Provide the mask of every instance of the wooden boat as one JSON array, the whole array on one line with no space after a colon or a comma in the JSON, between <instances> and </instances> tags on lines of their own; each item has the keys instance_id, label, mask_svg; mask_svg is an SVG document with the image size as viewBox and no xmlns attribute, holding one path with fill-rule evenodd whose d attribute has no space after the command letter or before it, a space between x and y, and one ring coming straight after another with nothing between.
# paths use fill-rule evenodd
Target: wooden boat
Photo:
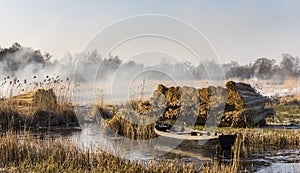
<instances>
[{"instance_id":1,"label":"wooden boat","mask_svg":"<svg viewBox=\"0 0 300 173\"><path fill-rule=\"evenodd\" d=\"M216 133L214 134L209 133L211 132L199 131L195 131L197 130L190 131L178 132L169 130L165 131L161 131L156 128L155 127L155 132L157 135L166 137L176 139L188 140L199 141L215 140L218 139L220 134Z\"/></svg>"},{"instance_id":2,"label":"wooden boat","mask_svg":"<svg viewBox=\"0 0 300 173\"><path fill-rule=\"evenodd\" d=\"M220 144L223 151L224 150L230 150L232 145L233 145L236 137L236 135L224 135L220 133L215 132L215 133L204 131L200 131L187 128L186 127L184 131L176 131L176 126L175 128L170 126L165 126L157 124L154 129L155 133L159 136L165 138L165 141L170 141L174 143L175 140L178 143L184 142L188 142L190 144L195 144L209 146L214 146ZM179 129L178 126L177 129Z\"/></svg>"}]
</instances>

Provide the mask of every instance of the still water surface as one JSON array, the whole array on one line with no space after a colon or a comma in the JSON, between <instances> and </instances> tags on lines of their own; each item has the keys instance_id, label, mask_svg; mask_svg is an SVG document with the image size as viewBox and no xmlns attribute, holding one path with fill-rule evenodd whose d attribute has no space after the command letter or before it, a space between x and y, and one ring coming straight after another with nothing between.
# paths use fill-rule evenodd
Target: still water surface
<instances>
[{"instance_id":1,"label":"still water surface","mask_svg":"<svg viewBox=\"0 0 300 173\"><path fill-rule=\"evenodd\" d=\"M192 149L188 147L184 148L175 148L161 145L155 140L148 140L134 141L126 139L98 127L85 126L81 131L70 134L64 137L73 142L84 149L91 149L95 150L100 149L127 159L134 160L143 160L145 161L159 158L170 159L175 155L185 162L193 162L201 164L205 161L209 161L213 157L218 155L214 154L215 150L204 150L203 148L197 149ZM300 172L300 147L287 147L283 148L269 147L259 147L243 146L241 152L240 163L243 167L241 171L246 172ZM222 162L224 162L223 158Z\"/></svg>"}]
</instances>

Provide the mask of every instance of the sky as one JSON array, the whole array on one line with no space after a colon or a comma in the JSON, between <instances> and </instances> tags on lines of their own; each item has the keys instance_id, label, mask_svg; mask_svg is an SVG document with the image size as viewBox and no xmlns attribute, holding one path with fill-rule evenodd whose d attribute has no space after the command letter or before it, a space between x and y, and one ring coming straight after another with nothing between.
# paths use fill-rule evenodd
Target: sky
<instances>
[{"instance_id":1,"label":"sky","mask_svg":"<svg viewBox=\"0 0 300 173\"><path fill-rule=\"evenodd\" d=\"M93 38L102 30L119 20L133 16L147 14L155 14L177 18L197 28L210 43L214 50L220 62L224 63L232 61L237 61L241 64L247 64L252 62L259 57L266 57L273 58L280 62L283 53L289 53L295 56L300 56L300 9L300 1L294 0L249 0L245 1L221 0L193 0L189 1L169 0L158 0L146 1L136 0L118 1L88 0L84 1L64 0L51 0L46 1L30 0L25 1L9 0L0 0L0 16L1 20L0 27L0 47L7 47L17 41L22 45L48 52L58 58L63 58L66 52L75 53L83 51ZM120 58L129 59L135 55L123 54L120 51ZM172 52L169 54L177 54L183 62L188 57L180 57L179 48L177 53ZM164 55L169 52L163 52ZM149 55L153 55L152 51Z\"/></svg>"}]
</instances>

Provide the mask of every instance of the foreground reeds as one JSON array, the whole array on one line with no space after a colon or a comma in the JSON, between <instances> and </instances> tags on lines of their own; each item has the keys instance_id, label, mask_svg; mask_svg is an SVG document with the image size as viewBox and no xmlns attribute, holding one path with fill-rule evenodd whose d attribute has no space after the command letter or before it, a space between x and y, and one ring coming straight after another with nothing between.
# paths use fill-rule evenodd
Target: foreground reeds
<instances>
[{"instance_id":1,"label":"foreground reeds","mask_svg":"<svg viewBox=\"0 0 300 173\"><path fill-rule=\"evenodd\" d=\"M226 165L222 164L220 165L213 162L200 166L190 163L184 163L179 160L156 160L141 162L126 160L116 156L110 155L101 151L102 150L94 151L93 149L87 150L82 150L80 149L70 142L59 140L40 140L32 139L32 137L27 136L18 139L15 135L7 135L0 138L0 172L231 172L236 170L236 165L232 164Z\"/></svg>"},{"instance_id":2,"label":"foreground reeds","mask_svg":"<svg viewBox=\"0 0 300 173\"><path fill-rule=\"evenodd\" d=\"M84 150L77 145L63 138L42 140L36 139L31 136L26 136L18 137L15 135L8 133L0 138L0 172L238 172L244 166L239 164L239 158L244 146L246 145L254 147L257 146L276 146L280 147L299 146L300 138L300 134L298 134L298 130L282 129L244 129L224 128L220 130L224 133L237 133L238 137L233 148L234 157L230 162L224 163L214 159L210 162L201 164L189 163L183 161L178 158L174 159L159 159L149 160L142 162L125 160L120 157L108 154L100 150L96 150L92 148L88 150Z\"/></svg>"},{"instance_id":3,"label":"foreground reeds","mask_svg":"<svg viewBox=\"0 0 300 173\"><path fill-rule=\"evenodd\" d=\"M258 145L273 146L299 146L300 142L300 136L299 129L276 129L248 128L220 128L219 131L223 133L234 134L232 133L241 134L242 138L241 139L243 144L254 146Z\"/></svg>"}]
</instances>

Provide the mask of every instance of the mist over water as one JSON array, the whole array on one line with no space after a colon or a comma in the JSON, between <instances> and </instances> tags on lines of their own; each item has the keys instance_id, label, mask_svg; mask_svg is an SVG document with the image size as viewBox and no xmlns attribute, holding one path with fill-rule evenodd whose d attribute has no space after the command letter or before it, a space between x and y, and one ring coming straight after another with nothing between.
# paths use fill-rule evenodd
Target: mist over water
<instances>
[{"instance_id":1,"label":"mist over water","mask_svg":"<svg viewBox=\"0 0 300 173\"><path fill-rule=\"evenodd\" d=\"M9 88L13 85L23 82L24 86L29 84L36 85L47 82L46 77L57 79L61 83L71 83L81 88L79 93L74 93L79 100L86 102L92 102L98 99L95 94L99 92L105 95L105 100L113 102L133 98L149 97L155 89L158 84L162 83L168 86L181 86L206 87L209 85L217 85L224 86L225 83L220 82L223 77L219 74L224 74L226 78L234 78L240 80L248 80L255 81L272 79L274 81L279 83L284 81L288 77L292 77L296 78L300 75L299 58L288 54L283 54L282 62L278 65L274 60L267 58L259 58L252 64L241 66L236 62L231 62L227 64L218 64L213 61L202 61L198 66L187 61L181 61L175 57L169 56L162 53L153 52L141 54L122 61L123 57L109 54L108 57L103 57L96 51L73 54L67 52L64 57L59 59L53 57L48 53L44 53L38 50L22 46L15 42L10 48L1 48L0 53L0 67L1 87L5 89L1 96L7 96ZM154 54L153 62L150 66L141 62L143 55L147 57ZM35 88L27 86L26 91ZM201 80L202 83L196 82Z\"/></svg>"},{"instance_id":2,"label":"mist over water","mask_svg":"<svg viewBox=\"0 0 300 173\"><path fill-rule=\"evenodd\" d=\"M88 100L92 98L96 90L101 90L109 97L116 100L123 98L135 97L140 94L142 88L147 88L150 80L152 92L158 84L163 82L172 85L180 85L175 81L182 80L194 80L195 78L189 68L192 67L190 63L183 63L170 58L162 58L162 61L154 65L150 66L146 64L137 63L131 60L124 62L117 56L110 55L104 58L95 51L87 53L80 53L74 54L66 53L64 58L58 59L54 59L49 53L42 53L38 50L33 50L32 48L22 47L19 43L15 43L9 48L1 49L0 58L2 85L6 90L13 85L23 82L23 84L40 86L38 85L48 81L48 77L58 79L62 83L68 80L72 81L74 85L80 85L81 89L79 94L85 96L84 100ZM207 73L201 73L202 77L208 78ZM27 87L27 89L33 89L33 87Z\"/></svg>"}]
</instances>

